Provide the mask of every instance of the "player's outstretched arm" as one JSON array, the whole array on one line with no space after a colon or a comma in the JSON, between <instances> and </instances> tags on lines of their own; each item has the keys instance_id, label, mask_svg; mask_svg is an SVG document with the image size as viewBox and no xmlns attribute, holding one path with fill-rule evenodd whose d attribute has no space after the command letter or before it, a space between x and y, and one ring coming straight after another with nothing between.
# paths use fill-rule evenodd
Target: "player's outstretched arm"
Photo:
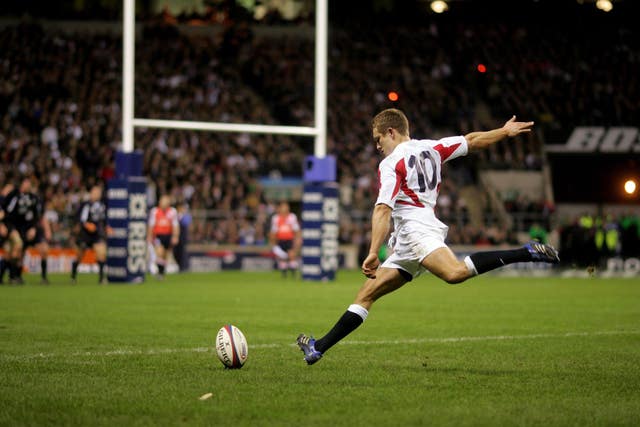
<instances>
[{"instance_id":1,"label":"player's outstretched arm","mask_svg":"<svg viewBox=\"0 0 640 427\"><path fill-rule=\"evenodd\" d=\"M481 132L473 132L464 136L468 143L469 151L471 151L483 149L505 138L517 136L522 133L526 133L530 132L534 122L519 122L515 121L516 117L515 114L511 119L506 122L503 127L489 131Z\"/></svg>"}]
</instances>

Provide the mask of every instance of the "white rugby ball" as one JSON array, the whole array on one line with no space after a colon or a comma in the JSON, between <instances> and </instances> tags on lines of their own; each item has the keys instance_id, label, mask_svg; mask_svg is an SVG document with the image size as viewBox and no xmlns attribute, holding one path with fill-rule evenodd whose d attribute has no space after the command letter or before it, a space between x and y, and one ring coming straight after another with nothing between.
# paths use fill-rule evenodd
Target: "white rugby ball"
<instances>
[{"instance_id":1,"label":"white rugby ball","mask_svg":"<svg viewBox=\"0 0 640 427\"><path fill-rule=\"evenodd\" d=\"M245 337L241 330L234 325L228 324L219 329L215 341L217 355L219 359L227 368L234 369L242 368L247 359L248 353L248 345Z\"/></svg>"}]
</instances>

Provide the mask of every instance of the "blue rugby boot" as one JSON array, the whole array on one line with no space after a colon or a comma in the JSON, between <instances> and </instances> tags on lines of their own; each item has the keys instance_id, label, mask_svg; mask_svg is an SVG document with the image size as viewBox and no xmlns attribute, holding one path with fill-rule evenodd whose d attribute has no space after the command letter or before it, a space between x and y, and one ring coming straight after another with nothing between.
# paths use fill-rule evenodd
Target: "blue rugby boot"
<instances>
[{"instance_id":1,"label":"blue rugby boot","mask_svg":"<svg viewBox=\"0 0 640 427\"><path fill-rule=\"evenodd\" d=\"M322 358L322 353L315 349L315 344L316 340L312 337L308 337L304 334L300 334L297 338L296 342L300 349L305 355L304 359L308 365L312 365Z\"/></svg>"},{"instance_id":2,"label":"blue rugby boot","mask_svg":"<svg viewBox=\"0 0 640 427\"><path fill-rule=\"evenodd\" d=\"M545 262L548 263L559 263L559 258L558 253L556 249L549 245L540 243L535 241L531 241L523 246L530 252L533 261Z\"/></svg>"}]
</instances>

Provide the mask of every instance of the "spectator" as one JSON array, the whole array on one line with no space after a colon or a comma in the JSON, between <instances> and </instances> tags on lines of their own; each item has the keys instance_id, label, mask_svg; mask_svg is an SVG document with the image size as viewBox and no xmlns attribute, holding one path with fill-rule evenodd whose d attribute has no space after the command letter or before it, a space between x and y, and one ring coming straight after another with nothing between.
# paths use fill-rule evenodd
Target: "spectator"
<instances>
[{"instance_id":1,"label":"spectator","mask_svg":"<svg viewBox=\"0 0 640 427\"><path fill-rule=\"evenodd\" d=\"M187 249L187 245L189 242L189 230L193 219L191 214L189 211L189 207L187 202L177 203L176 211L177 209L179 228L179 236L178 243L173 248L173 256L178 265L180 272L188 271L189 267L189 257Z\"/></svg>"}]
</instances>

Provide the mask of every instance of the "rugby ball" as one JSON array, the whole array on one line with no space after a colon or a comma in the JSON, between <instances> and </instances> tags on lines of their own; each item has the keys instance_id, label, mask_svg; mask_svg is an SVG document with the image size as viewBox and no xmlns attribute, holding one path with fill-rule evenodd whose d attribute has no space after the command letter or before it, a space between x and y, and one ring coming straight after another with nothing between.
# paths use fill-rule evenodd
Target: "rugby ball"
<instances>
[{"instance_id":1,"label":"rugby ball","mask_svg":"<svg viewBox=\"0 0 640 427\"><path fill-rule=\"evenodd\" d=\"M241 330L234 325L228 324L219 329L217 334L215 343L217 356L224 366L230 369L239 369L245 364L248 354L248 345L245 337Z\"/></svg>"}]
</instances>

